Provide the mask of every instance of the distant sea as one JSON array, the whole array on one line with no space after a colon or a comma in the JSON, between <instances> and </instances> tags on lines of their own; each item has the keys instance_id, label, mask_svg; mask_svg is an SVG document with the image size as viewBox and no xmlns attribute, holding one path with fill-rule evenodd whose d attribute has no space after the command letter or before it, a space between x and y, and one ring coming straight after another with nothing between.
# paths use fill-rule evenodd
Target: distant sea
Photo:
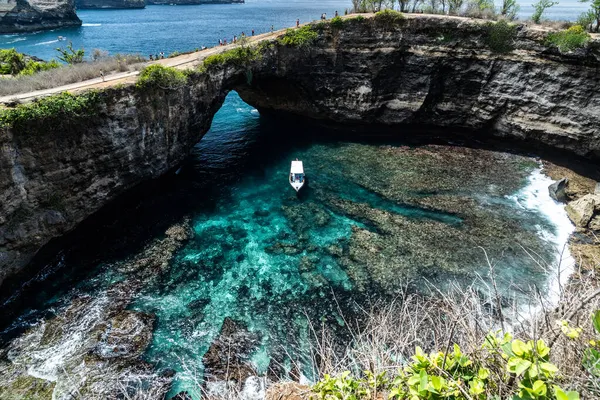
<instances>
[{"instance_id":1,"label":"distant sea","mask_svg":"<svg viewBox=\"0 0 600 400\"><path fill-rule=\"evenodd\" d=\"M277 29L293 26L297 18L304 22L318 19L323 12L329 17L333 16L336 10L342 15L346 8L351 8L351 0L247 0L246 4L229 4L186 6L149 6L144 9L126 10L79 10L78 14L83 22L82 27L24 34L0 35L0 48L16 48L20 51L46 59L56 57L56 48L67 43L58 41L58 36L64 36L77 48L84 47L90 55L92 49L100 49L108 51L112 54L121 53L136 53L146 56L162 52L166 54L176 51L187 51L204 46L211 47L218 43L218 39L229 39L243 32L249 35L254 28L256 34L269 31L272 25ZM559 4L551 8L545 15L546 19L563 20L573 20L590 6L575 0L560 0ZM531 1L521 0L520 18L527 19L532 13ZM496 0L497 5L502 3Z\"/></svg>"}]
</instances>

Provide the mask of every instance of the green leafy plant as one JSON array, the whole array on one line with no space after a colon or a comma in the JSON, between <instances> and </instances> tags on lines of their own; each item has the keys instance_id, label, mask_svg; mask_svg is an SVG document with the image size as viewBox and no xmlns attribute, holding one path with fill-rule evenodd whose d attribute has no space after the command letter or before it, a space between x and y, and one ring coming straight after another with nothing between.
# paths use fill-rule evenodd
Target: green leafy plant
<instances>
[{"instance_id":1,"label":"green leafy plant","mask_svg":"<svg viewBox=\"0 0 600 400\"><path fill-rule=\"evenodd\" d=\"M560 3L557 2L559 1L547 0L538 0L536 3L532 4L533 9L534 7L534 12L531 18L533 22L539 24L546 9L550 8Z\"/></svg>"},{"instance_id":2,"label":"green leafy plant","mask_svg":"<svg viewBox=\"0 0 600 400\"><path fill-rule=\"evenodd\" d=\"M489 23L486 25L487 31L486 41L491 50L498 53L504 53L512 51L514 48L514 41L516 37L517 30L515 25L507 22L506 20L501 20L495 23Z\"/></svg>"},{"instance_id":3,"label":"green leafy plant","mask_svg":"<svg viewBox=\"0 0 600 400\"><path fill-rule=\"evenodd\" d=\"M285 46L296 47L308 47L316 41L318 37L318 33L311 25L306 25L299 28L293 29L288 29L284 35L278 40L280 44Z\"/></svg>"},{"instance_id":4,"label":"green leafy plant","mask_svg":"<svg viewBox=\"0 0 600 400\"><path fill-rule=\"evenodd\" d=\"M597 310L592 316L592 323L596 333L596 338L589 341L589 346L584 352L583 364L586 369L593 375L600 378L600 310Z\"/></svg>"},{"instance_id":5,"label":"green leafy plant","mask_svg":"<svg viewBox=\"0 0 600 400\"><path fill-rule=\"evenodd\" d=\"M22 71L26 66L26 65L23 53L19 53L14 49L4 49L0 50L0 74L9 75L16 75Z\"/></svg>"},{"instance_id":6,"label":"green leafy plant","mask_svg":"<svg viewBox=\"0 0 600 400\"><path fill-rule=\"evenodd\" d=\"M351 376L349 370L335 377L327 375L314 386L313 390L322 400L339 399L365 399L376 398L372 395L386 391L388 399L435 400L449 399L458 400L479 400L499 398L498 387L500 383L505 388L511 388L513 400L580 400L577 392L563 390L557 383L558 368L549 361L550 349L543 340L525 342L514 338L509 334L500 335L496 333L487 335L480 352L474 357L464 353L456 343L451 351L426 354L419 346L404 368L400 369L391 382L385 372L376 375L368 371L358 378ZM598 321L600 330L600 315Z\"/></svg>"},{"instance_id":7,"label":"green leafy plant","mask_svg":"<svg viewBox=\"0 0 600 400\"><path fill-rule=\"evenodd\" d=\"M562 52L569 52L584 47L590 41L590 36L581 25L575 25L567 29L559 32L554 32L547 35L546 44L555 46Z\"/></svg>"},{"instance_id":8,"label":"green leafy plant","mask_svg":"<svg viewBox=\"0 0 600 400\"><path fill-rule=\"evenodd\" d=\"M330 24L333 29L339 29L343 28L344 24L344 20L340 17L338 16L331 19Z\"/></svg>"},{"instance_id":9,"label":"green leafy plant","mask_svg":"<svg viewBox=\"0 0 600 400\"><path fill-rule=\"evenodd\" d=\"M66 48L56 48L56 50L59 54L58 59L68 64L75 64L82 63L84 59L85 54L85 50L83 48L79 49L74 49L71 41Z\"/></svg>"},{"instance_id":10,"label":"green leafy plant","mask_svg":"<svg viewBox=\"0 0 600 400\"><path fill-rule=\"evenodd\" d=\"M90 91L79 95L74 95L67 92L52 96L46 97L34 102L19 105L14 108L9 108L0 110L0 127L22 130L28 126L36 124L38 125L43 124L48 130L57 129L59 130L67 127L75 120L81 118L88 118L96 114L100 100L99 92L95 91Z\"/></svg>"},{"instance_id":11,"label":"green leafy plant","mask_svg":"<svg viewBox=\"0 0 600 400\"><path fill-rule=\"evenodd\" d=\"M204 61L201 69L209 69L227 64L239 67L248 67L252 62L260 60L264 51L268 50L268 44L262 44L258 46L248 46L243 41L241 45L233 49L206 57Z\"/></svg>"},{"instance_id":12,"label":"green leafy plant","mask_svg":"<svg viewBox=\"0 0 600 400\"><path fill-rule=\"evenodd\" d=\"M401 12L390 9L384 9L384 10L377 12L374 17L374 22L382 24L388 26L393 26L401 24L405 19L404 15Z\"/></svg>"},{"instance_id":13,"label":"green leafy plant","mask_svg":"<svg viewBox=\"0 0 600 400\"><path fill-rule=\"evenodd\" d=\"M168 67L158 64L154 64L147 67L142 70L136 83L136 87L140 89L156 88L163 89L175 89L184 85L187 83L187 75L183 72L172 67Z\"/></svg>"}]
</instances>

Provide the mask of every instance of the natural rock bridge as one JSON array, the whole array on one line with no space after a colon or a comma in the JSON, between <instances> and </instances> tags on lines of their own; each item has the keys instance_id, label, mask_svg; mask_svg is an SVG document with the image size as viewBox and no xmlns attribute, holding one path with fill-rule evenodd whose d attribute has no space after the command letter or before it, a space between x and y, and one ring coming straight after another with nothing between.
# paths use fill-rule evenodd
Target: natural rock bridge
<instances>
[{"instance_id":1,"label":"natural rock bridge","mask_svg":"<svg viewBox=\"0 0 600 400\"><path fill-rule=\"evenodd\" d=\"M282 32L253 38L255 42L273 42L261 48L262 55L247 62L226 62L188 75L185 84L169 88L137 89L134 75L111 76L106 83L96 80L38 93L20 95L21 101L69 89L76 93L93 88L101 90L92 113L39 118L4 127L0 135L0 282L24 267L44 244L68 231L115 197L141 182L159 176L178 166L209 128L228 92L235 89L245 101L264 112L286 113L331 123L353 126L384 126L397 136L407 133L406 127L430 127L468 132L474 138L491 136L504 137L555 148L596 160L600 157L600 111L598 42L594 38L587 48L565 55L544 45L546 30L519 26L511 40L513 50L502 53L493 52L488 40L489 24L464 18L415 15L396 22L351 16L341 24L317 24L318 38L306 46L287 46L275 40ZM224 50L220 48L159 62L181 68L193 69L202 62L200 57Z\"/></svg>"}]
</instances>

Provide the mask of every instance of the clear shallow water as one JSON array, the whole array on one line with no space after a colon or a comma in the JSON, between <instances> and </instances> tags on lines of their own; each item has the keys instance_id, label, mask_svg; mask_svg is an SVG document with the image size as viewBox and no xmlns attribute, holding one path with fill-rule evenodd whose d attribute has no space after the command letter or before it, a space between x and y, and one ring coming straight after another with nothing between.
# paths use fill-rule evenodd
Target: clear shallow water
<instances>
[{"instance_id":1,"label":"clear shallow water","mask_svg":"<svg viewBox=\"0 0 600 400\"><path fill-rule=\"evenodd\" d=\"M82 242L66 243L53 262L61 269L30 296L31 303L0 337L7 341L41 318L51 318L78 297L92 295L85 324L71 323L63 341L17 357L25 364L35 362L29 373L55 379L62 365L81 349L88 328L103 319L102 309L110 304L104 292L118 281L130 279L131 271L122 262L140 253L143 246L162 236L168 226L188 218L193 235L174 255L162 274L145 279L129 307L156 315L153 339L143 358L160 368L172 368L179 372L173 392L190 388L180 360L202 371L202 358L228 316L259 335L259 345L250 355L257 370L265 373L273 359L289 368L292 360L305 361L310 335L308 322L323 323L345 335L343 317L350 319L360 315L360 307L391 298L410 280L413 288L423 288L426 281L443 289L452 278L466 284L488 271L480 245L498 262L499 282L507 296L534 283L548 288L553 285L535 261L527 257L523 248L535 251L544 262L552 263L572 229L563 210L549 199L546 188L550 180L540 175L536 162L530 158L488 151L444 146L406 146L401 143L342 141L317 128L263 119L233 92L215 118L210 132L201 140L179 174L165 179L158 187L151 185L103 217ZM310 181L309 192L297 199L287 180L290 159L302 158Z\"/></svg>"}]
</instances>

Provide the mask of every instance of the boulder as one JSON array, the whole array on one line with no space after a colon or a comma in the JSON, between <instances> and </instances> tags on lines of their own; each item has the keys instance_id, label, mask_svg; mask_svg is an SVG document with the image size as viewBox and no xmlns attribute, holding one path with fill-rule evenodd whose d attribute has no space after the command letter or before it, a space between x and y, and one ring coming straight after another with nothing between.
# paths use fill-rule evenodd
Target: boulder
<instances>
[{"instance_id":1,"label":"boulder","mask_svg":"<svg viewBox=\"0 0 600 400\"><path fill-rule=\"evenodd\" d=\"M283 383L278 383L269 387L266 393L265 400L308 400L312 398L311 394L314 394L309 386L300 384L293 382L281 382Z\"/></svg>"},{"instance_id":2,"label":"boulder","mask_svg":"<svg viewBox=\"0 0 600 400\"><path fill-rule=\"evenodd\" d=\"M593 217L589 223L589 228L594 231L600 231L600 215L597 215Z\"/></svg>"},{"instance_id":3,"label":"boulder","mask_svg":"<svg viewBox=\"0 0 600 400\"><path fill-rule=\"evenodd\" d=\"M257 334L249 332L243 323L235 321L230 318L225 318L219 335L213 342L205 354L202 361L204 366L205 378L205 382L226 381L234 381L242 385L248 377L256 375L256 371L252 366L249 359L251 354L255 351L260 341Z\"/></svg>"},{"instance_id":4,"label":"boulder","mask_svg":"<svg viewBox=\"0 0 600 400\"><path fill-rule=\"evenodd\" d=\"M555 182L548 187L550 197L556 201L565 203L568 201L568 197L566 193L566 189L569 182L568 178L563 178Z\"/></svg>"},{"instance_id":5,"label":"boulder","mask_svg":"<svg viewBox=\"0 0 600 400\"><path fill-rule=\"evenodd\" d=\"M567 213L572 222L579 228L586 228L594 216L594 214L600 207L600 195L596 194L587 194L579 199L569 203L566 208Z\"/></svg>"}]
</instances>

